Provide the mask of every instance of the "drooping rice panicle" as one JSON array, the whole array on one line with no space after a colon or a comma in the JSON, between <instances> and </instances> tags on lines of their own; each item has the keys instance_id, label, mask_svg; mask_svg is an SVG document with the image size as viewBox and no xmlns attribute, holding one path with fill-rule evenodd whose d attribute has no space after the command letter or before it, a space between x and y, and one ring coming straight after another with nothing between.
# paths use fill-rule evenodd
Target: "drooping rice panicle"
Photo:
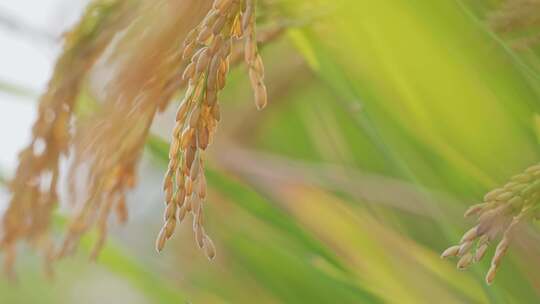
<instances>
[{"instance_id":1,"label":"drooping rice panicle","mask_svg":"<svg viewBox=\"0 0 540 304\"><path fill-rule=\"evenodd\" d=\"M208 9L208 5L199 1L190 1L174 2L166 0L160 0L161 3L168 3L169 10L153 1L148 1L140 9L145 12L130 27L114 47L109 56L121 56L120 61L110 81L103 90L100 108L87 117L79 119L73 145L74 160L69 169L71 177L67 184L85 185L77 189L77 197L69 200L75 201L74 212L70 219L66 235L59 250L58 258L75 251L81 237L89 230L95 228L98 233L98 238L91 253L91 258L97 258L105 242L111 215L115 212L119 223L127 220L126 193L136 185L136 170L141 158L151 125L158 112L164 110L175 94L183 84L177 75L183 64L180 57L179 46L181 41ZM105 57L105 61L119 59ZM137 47L145 44L144 48Z\"/></svg>"},{"instance_id":2,"label":"drooping rice panicle","mask_svg":"<svg viewBox=\"0 0 540 304\"><path fill-rule=\"evenodd\" d=\"M442 254L442 258L455 257L459 258L457 265L458 269L465 269L483 258L489 245L502 235L491 261L491 265L486 277L486 281L489 285L493 282L496 273L500 267L502 258L506 255L510 244L518 226L534 215L540 203L540 163L526 169L523 173L513 176L507 184L490 192L485 195L482 203L470 207L465 213L466 217L477 216L477 224L464 234L459 244L448 248Z\"/></svg>"},{"instance_id":3,"label":"drooping rice panicle","mask_svg":"<svg viewBox=\"0 0 540 304\"><path fill-rule=\"evenodd\" d=\"M169 156L170 160L164 183L166 208L164 216L164 224L156 241L156 250L161 251L175 230L176 221L182 221L188 213L193 217L193 227L196 243L204 250L210 260L215 256L215 249L203 226L203 205L206 195L206 182L204 172L204 152L211 142L220 118L218 95L225 85L230 63L231 52L236 40L242 39L244 43L244 57L248 68L251 85L254 91L255 103L258 109L265 108L267 101L266 87L264 83L264 67L257 49L255 26L255 14L256 4L254 0L215 0L212 8L198 27L189 34L184 43L183 60L190 60L183 73L183 79L188 82L187 91L177 111L176 124L173 132Z\"/></svg>"},{"instance_id":4,"label":"drooping rice panicle","mask_svg":"<svg viewBox=\"0 0 540 304\"><path fill-rule=\"evenodd\" d=\"M133 4L128 1L96 1L90 5L80 23L67 35L63 52L58 60L47 90L40 99L37 119L32 129L32 141L19 155L19 165L15 175L9 186L12 196L7 210L2 219L2 227L1 246L6 253L5 258L6 271L11 272L14 256L14 247L18 241L25 240L44 249L47 260L54 258L53 248L48 233L53 210L58 200L57 187L60 172L59 167L60 158L67 153L71 140L70 129L75 103L82 83L90 69L109 44L115 34L125 26L133 9ZM94 22L87 22L90 18Z\"/></svg>"}]
</instances>

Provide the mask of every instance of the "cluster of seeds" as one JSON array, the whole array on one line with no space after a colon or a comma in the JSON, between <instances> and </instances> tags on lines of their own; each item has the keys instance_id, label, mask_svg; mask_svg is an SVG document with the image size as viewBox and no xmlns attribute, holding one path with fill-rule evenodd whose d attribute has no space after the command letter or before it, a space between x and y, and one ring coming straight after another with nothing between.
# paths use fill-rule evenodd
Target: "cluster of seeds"
<instances>
[{"instance_id":1,"label":"cluster of seeds","mask_svg":"<svg viewBox=\"0 0 540 304\"><path fill-rule=\"evenodd\" d=\"M95 227L97 231L97 240L94 245L91 252L91 259L96 260L105 243L108 229L110 213L114 213L119 223L123 224L127 221L128 213L126 202L126 194L127 190L133 188L136 183L135 171L136 165L136 161L129 161L124 164L115 165L111 171L103 171L91 173L93 178L90 182L88 189L89 193L75 214L69 221L65 237L58 251L55 255L56 259L61 258L74 253L79 243L81 237L90 229ZM133 151L135 156L138 151Z\"/></svg>"},{"instance_id":2,"label":"cluster of seeds","mask_svg":"<svg viewBox=\"0 0 540 304\"><path fill-rule=\"evenodd\" d=\"M220 118L218 94L225 86L233 46L239 41L244 41L244 58L249 70L250 81L254 90L255 102L258 109L264 108L267 102L266 88L264 84L264 70L262 60L258 53L255 32L255 0L216 0L203 21L189 33L184 43L182 56L183 60L191 60L185 69L182 77L188 84L185 96L178 110L169 153L170 160L164 183L166 208L164 216L164 223L156 242L156 249L161 252L167 240L173 235L177 223L182 221L189 212L193 218L193 228L197 245L203 249L210 260L215 256L215 247L203 228L203 202L206 197L206 181L204 173L203 153L211 142Z\"/></svg>"},{"instance_id":3,"label":"cluster of seeds","mask_svg":"<svg viewBox=\"0 0 540 304\"><path fill-rule=\"evenodd\" d=\"M32 141L19 155L19 164L15 175L9 186L12 196L7 209L3 216L0 240L0 246L5 255L5 269L10 274L15 258L15 247L18 241L26 241L37 248L43 249L46 267L50 267L50 261L56 258L56 254L53 241L49 234L54 209L58 202L57 188L60 177L60 163L63 157L67 155L72 139L71 129L77 97L91 68L105 50L117 32L124 28L131 19L134 8L133 2L116 0L118 1L95 1L89 6L82 19L72 31L67 33L63 52L56 64L54 73L48 85L47 91L41 96L37 119L32 129ZM91 18L93 22L84 22Z\"/></svg>"},{"instance_id":4,"label":"cluster of seeds","mask_svg":"<svg viewBox=\"0 0 540 304\"><path fill-rule=\"evenodd\" d=\"M464 269L483 258L488 248L489 244L502 234L502 239L498 244L494 255L491 261L491 266L486 276L486 283L492 283L499 268L502 259L506 254L513 236L519 224L534 215L539 204L540 196L540 163L527 169L521 174L512 177L510 181L502 187L494 190L485 195L483 203L471 206L465 213L465 217L478 216L477 224L464 234L459 244L446 249L442 254L442 258L453 257L460 257L456 266L460 269Z\"/></svg>"}]
</instances>

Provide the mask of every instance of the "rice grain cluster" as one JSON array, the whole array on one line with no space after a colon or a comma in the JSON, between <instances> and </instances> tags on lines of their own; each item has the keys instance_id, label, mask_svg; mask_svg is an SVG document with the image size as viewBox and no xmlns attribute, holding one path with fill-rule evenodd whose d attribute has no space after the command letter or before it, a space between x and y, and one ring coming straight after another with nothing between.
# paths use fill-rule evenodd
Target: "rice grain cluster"
<instances>
[{"instance_id":1,"label":"rice grain cluster","mask_svg":"<svg viewBox=\"0 0 540 304\"><path fill-rule=\"evenodd\" d=\"M520 174L513 176L507 184L488 193L484 196L483 203L471 206L465 213L465 217L477 216L477 224L464 234L459 244L448 248L442 254L442 258L455 257L459 258L457 265L458 269L464 269L481 260L485 255L489 245L502 235L491 261L491 265L485 278L488 284L492 283L501 264L502 259L506 254L516 230L521 223L535 215L540 204L540 163L530 167Z\"/></svg>"},{"instance_id":2,"label":"rice grain cluster","mask_svg":"<svg viewBox=\"0 0 540 304\"><path fill-rule=\"evenodd\" d=\"M60 174L60 158L68 154L72 138L71 129L78 94L90 69L109 44L117 32L129 22L134 7L133 3L125 1L96 1L90 5L80 22L70 33L66 34L66 40L63 52L56 64L54 73L48 85L46 93L41 97L36 121L33 126L31 143L19 153L19 164L14 177L8 185L12 195L8 208L3 216L0 246L4 253L5 271L12 275L12 270L15 258L15 248L17 241L26 240L34 247L43 248L46 269L50 271L51 262L58 256L49 233L53 212L57 205L58 199L57 191Z\"/></svg>"},{"instance_id":3,"label":"rice grain cluster","mask_svg":"<svg viewBox=\"0 0 540 304\"><path fill-rule=\"evenodd\" d=\"M204 171L204 152L212 141L220 116L218 94L225 86L233 46L237 40L244 41L244 58L249 70L250 81L254 91L255 103L258 109L265 108L267 101L267 94L264 82L264 69L262 60L258 52L255 33L255 0L215 0L212 8L198 27L191 31L184 42L182 58L190 61L181 77L189 83L185 96L178 109L170 147L168 168L164 181L166 209L164 215L164 224L156 240L156 248L159 252L164 248L166 241L173 235L177 222L182 222L188 213L192 215L194 233L197 245L204 251L209 259L214 259L215 249L203 226L203 203L206 197L207 186Z\"/></svg>"}]
</instances>

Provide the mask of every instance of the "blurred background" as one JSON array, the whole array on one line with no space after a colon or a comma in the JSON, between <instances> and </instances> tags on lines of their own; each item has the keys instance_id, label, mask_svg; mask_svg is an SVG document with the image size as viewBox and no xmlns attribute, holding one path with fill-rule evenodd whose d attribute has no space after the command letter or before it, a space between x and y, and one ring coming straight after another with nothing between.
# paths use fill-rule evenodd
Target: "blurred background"
<instances>
[{"instance_id":1,"label":"blurred background","mask_svg":"<svg viewBox=\"0 0 540 304\"><path fill-rule=\"evenodd\" d=\"M54 279L45 276L38 256L26 245L21 246L16 268L18 276L16 284L0 277L0 303L473 303L537 303L540 296L540 237L538 224L529 225L514 242L492 287L483 282L489 258L467 271L457 271L454 262L439 259L440 251L457 242L472 223L461 216L468 206L480 202L483 194L539 160L539 62L540 2L521 0L445 0L423 1L390 0L372 1L344 0L261 0L260 20L267 26L285 26L286 30L263 47L270 106L259 113L255 108L244 65L233 69L221 98L222 119L214 143L207 152L209 195L206 205L206 229L217 245L217 258L210 263L195 245L189 223L182 224L162 254L154 250L154 239L162 225L163 197L161 184L168 159L167 142L174 124L176 101L154 121L145 153L138 170L139 184L128 196L129 222L122 226L112 222L107 245L96 263L88 261L90 235L76 255L56 263ZM88 1L60 0L0 0L0 174L2 182L14 175L18 151L28 143L39 96L44 91L62 47L62 36L81 16ZM158 0L152 10L138 12L149 15L147 29L158 31L157 21L175 16L169 3L188 0ZM97 99L109 78L103 63L91 73L87 95ZM5 210L10 196L3 185L0 191L0 208ZM137 34L122 36L137 45Z\"/></svg>"}]
</instances>

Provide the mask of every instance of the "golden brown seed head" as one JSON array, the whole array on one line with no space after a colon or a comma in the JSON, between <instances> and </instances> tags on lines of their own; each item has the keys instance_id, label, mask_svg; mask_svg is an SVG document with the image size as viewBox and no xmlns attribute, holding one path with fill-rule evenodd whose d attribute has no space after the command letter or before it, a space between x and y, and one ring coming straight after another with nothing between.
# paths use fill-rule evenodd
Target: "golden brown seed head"
<instances>
[{"instance_id":1,"label":"golden brown seed head","mask_svg":"<svg viewBox=\"0 0 540 304\"><path fill-rule=\"evenodd\" d=\"M182 54L182 58L183 60L187 60L191 58L193 55L197 44L195 41L191 41L193 42L188 43L186 47L184 49Z\"/></svg>"},{"instance_id":2,"label":"golden brown seed head","mask_svg":"<svg viewBox=\"0 0 540 304\"><path fill-rule=\"evenodd\" d=\"M213 35L212 30L210 27L204 27L200 32L197 38L197 42L201 44L205 44L211 37Z\"/></svg>"},{"instance_id":3,"label":"golden brown seed head","mask_svg":"<svg viewBox=\"0 0 540 304\"><path fill-rule=\"evenodd\" d=\"M208 48L204 48L197 60L196 71L197 74L203 73L208 67L211 57L211 55Z\"/></svg>"},{"instance_id":4,"label":"golden brown seed head","mask_svg":"<svg viewBox=\"0 0 540 304\"><path fill-rule=\"evenodd\" d=\"M470 251L471 247L472 247L473 243L472 241L469 241L462 243L458 252L457 256L463 256Z\"/></svg>"},{"instance_id":5,"label":"golden brown seed head","mask_svg":"<svg viewBox=\"0 0 540 304\"><path fill-rule=\"evenodd\" d=\"M197 244L201 250L204 246L204 242L203 241L204 237L204 233L203 229L201 225L196 225L195 230L195 236Z\"/></svg>"},{"instance_id":6,"label":"golden brown seed head","mask_svg":"<svg viewBox=\"0 0 540 304\"><path fill-rule=\"evenodd\" d=\"M184 219L187 213L187 208L186 210L185 206L182 206L182 207L178 209L177 214L177 218L179 222L182 222Z\"/></svg>"},{"instance_id":7,"label":"golden brown seed head","mask_svg":"<svg viewBox=\"0 0 540 304\"><path fill-rule=\"evenodd\" d=\"M503 189L496 189L488 193L484 196L484 200L485 202L489 202L495 200L497 196L504 193L506 191Z\"/></svg>"},{"instance_id":8,"label":"golden brown seed head","mask_svg":"<svg viewBox=\"0 0 540 304\"><path fill-rule=\"evenodd\" d=\"M482 204L477 204L472 206L465 212L464 216L467 217L474 215L477 215L486 205L486 203L480 203Z\"/></svg>"},{"instance_id":9,"label":"golden brown seed head","mask_svg":"<svg viewBox=\"0 0 540 304\"><path fill-rule=\"evenodd\" d=\"M470 266L473 260L473 257L471 253L468 253L461 257L457 264L457 268L461 270L463 270Z\"/></svg>"},{"instance_id":10,"label":"golden brown seed head","mask_svg":"<svg viewBox=\"0 0 540 304\"><path fill-rule=\"evenodd\" d=\"M487 284L490 285L492 284L495 278L496 274L496 273L498 269L497 267L492 265L488 271L488 272L485 279Z\"/></svg>"},{"instance_id":11,"label":"golden brown seed head","mask_svg":"<svg viewBox=\"0 0 540 304\"><path fill-rule=\"evenodd\" d=\"M183 74L182 79L185 80L191 79L195 75L196 67L195 63L191 62L186 68Z\"/></svg>"},{"instance_id":12,"label":"golden brown seed head","mask_svg":"<svg viewBox=\"0 0 540 304\"><path fill-rule=\"evenodd\" d=\"M215 258L216 252L215 247L211 239L207 236L205 236L203 240L203 244L205 251L205 253L207 257L209 260L213 260Z\"/></svg>"},{"instance_id":13,"label":"golden brown seed head","mask_svg":"<svg viewBox=\"0 0 540 304\"><path fill-rule=\"evenodd\" d=\"M255 90L255 102L258 110L261 110L265 108L267 104L267 95L266 86L263 84L261 84L257 86Z\"/></svg>"},{"instance_id":14,"label":"golden brown seed head","mask_svg":"<svg viewBox=\"0 0 540 304\"><path fill-rule=\"evenodd\" d=\"M198 135L197 139L198 147L203 150L206 150L209 144L209 131L207 127L203 126L201 126L198 131L197 135Z\"/></svg>"},{"instance_id":15,"label":"golden brown seed head","mask_svg":"<svg viewBox=\"0 0 540 304\"><path fill-rule=\"evenodd\" d=\"M441 258L455 257L458 254L460 247L459 245L455 245L448 248L441 254Z\"/></svg>"},{"instance_id":16,"label":"golden brown seed head","mask_svg":"<svg viewBox=\"0 0 540 304\"><path fill-rule=\"evenodd\" d=\"M475 257L475 262L477 262L481 260L485 255L486 252L488 248L488 244L483 244L476 250Z\"/></svg>"},{"instance_id":17,"label":"golden brown seed head","mask_svg":"<svg viewBox=\"0 0 540 304\"><path fill-rule=\"evenodd\" d=\"M156 245L155 246L158 253L162 251L165 245L167 239L165 226L160 231L160 232L156 241Z\"/></svg>"},{"instance_id":18,"label":"golden brown seed head","mask_svg":"<svg viewBox=\"0 0 540 304\"><path fill-rule=\"evenodd\" d=\"M460 243L469 242L473 240L477 237L478 233L477 232L477 226L476 226L472 228L464 234L460 242Z\"/></svg>"}]
</instances>

